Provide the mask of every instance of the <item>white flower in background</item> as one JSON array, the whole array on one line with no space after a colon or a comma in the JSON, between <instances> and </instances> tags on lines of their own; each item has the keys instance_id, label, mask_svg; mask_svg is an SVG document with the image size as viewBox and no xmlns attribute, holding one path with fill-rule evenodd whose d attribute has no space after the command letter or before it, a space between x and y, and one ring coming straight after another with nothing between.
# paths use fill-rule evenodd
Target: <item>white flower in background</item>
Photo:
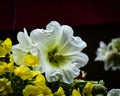
<instances>
[{"instance_id":1,"label":"white flower in background","mask_svg":"<svg viewBox=\"0 0 120 96\"><path fill-rule=\"evenodd\" d=\"M48 81L51 82L58 81L68 83L72 83L75 77L79 75L80 71L80 69L79 68L84 66L87 64L88 60L88 56L85 54L81 52L87 45L80 37L77 37L73 36L73 31L71 27L66 25L62 25L62 26L57 22L56 21L52 21L46 26L46 30L42 29L37 29L33 30L30 34L30 36L34 44L36 44L38 49L39 49L40 55L40 66L35 70L40 70L43 74L45 71L45 75Z\"/></svg>"},{"instance_id":2,"label":"white flower in background","mask_svg":"<svg viewBox=\"0 0 120 96\"><path fill-rule=\"evenodd\" d=\"M107 61L109 53L108 47L102 40L99 44L99 48L98 48L96 53L97 57L96 56L95 61Z\"/></svg>"},{"instance_id":3,"label":"white flower in background","mask_svg":"<svg viewBox=\"0 0 120 96\"><path fill-rule=\"evenodd\" d=\"M107 94L107 96L120 96L120 89L111 89Z\"/></svg>"},{"instance_id":4,"label":"white flower in background","mask_svg":"<svg viewBox=\"0 0 120 96\"><path fill-rule=\"evenodd\" d=\"M107 46L104 42L100 42L100 46L97 50L96 55L97 55L95 59L95 61L103 61L104 63L104 68L106 71L110 69L110 67L113 71L119 69L120 69L120 38L114 38L116 39L112 39L112 40Z\"/></svg>"},{"instance_id":5,"label":"white flower in background","mask_svg":"<svg viewBox=\"0 0 120 96\"><path fill-rule=\"evenodd\" d=\"M39 63L38 54L36 53L37 51L35 50L38 50L34 47L35 45L34 43L33 45L31 38L29 37L26 29L24 29L24 32L18 32L17 38L19 43L20 44L13 45L12 50L12 51L14 55L14 60L17 65L23 65L32 66L40 64Z\"/></svg>"},{"instance_id":6,"label":"white flower in background","mask_svg":"<svg viewBox=\"0 0 120 96\"><path fill-rule=\"evenodd\" d=\"M96 55L97 55L95 59L95 61L102 61L106 64L104 64L104 68L106 71L113 65L112 62L108 62L109 57L110 53L110 50L109 49L111 45L110 43L109 46L109 48L102 40L99 44L99 48L97 50Z\"/></svg>"}]
</instances>

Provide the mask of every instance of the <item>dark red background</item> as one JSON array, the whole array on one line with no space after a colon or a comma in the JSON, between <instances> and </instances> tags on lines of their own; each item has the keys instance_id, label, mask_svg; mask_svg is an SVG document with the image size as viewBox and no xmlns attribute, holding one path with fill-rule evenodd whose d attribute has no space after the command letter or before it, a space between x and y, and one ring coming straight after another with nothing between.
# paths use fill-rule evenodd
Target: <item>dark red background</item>
<instances>
[{"instance_id":1,"label":"dark red background","mask_svg":"<svg viewBox=\"0 0 120 96\"><path fill-rule=\"evenodd\" d=\"M87 25L105 24L112 23L119 23L120 21L120 1L118 0L0 0L0 30L11 30L21 29L24 27L32 29L33 28L46 26L45 25L52 20L56 20L63 24L68 24L72 26Z\"/></svg>"}]
</instances>

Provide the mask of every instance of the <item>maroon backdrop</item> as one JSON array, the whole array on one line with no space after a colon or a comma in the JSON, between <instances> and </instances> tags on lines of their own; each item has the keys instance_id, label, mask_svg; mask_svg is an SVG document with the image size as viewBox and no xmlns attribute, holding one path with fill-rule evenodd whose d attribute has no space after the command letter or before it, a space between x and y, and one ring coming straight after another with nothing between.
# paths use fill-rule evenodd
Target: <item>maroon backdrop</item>
<instances>
[{"instance_id":1,"label":"maroon backdrop","mask_svg":"<svg viewBox=\"0 0 120 96\"><path fill-rule=\"evenodd\" d=\"M103 24L114 23L120 23L120 0L0 0L0 30L14 30L23 29L23 27L30 28L30 29L38 27L45 27L47 23L51 21L52 20L56 20L63 24L67 24L72 26L89 25Z\"/></svg>"}]
</instances>

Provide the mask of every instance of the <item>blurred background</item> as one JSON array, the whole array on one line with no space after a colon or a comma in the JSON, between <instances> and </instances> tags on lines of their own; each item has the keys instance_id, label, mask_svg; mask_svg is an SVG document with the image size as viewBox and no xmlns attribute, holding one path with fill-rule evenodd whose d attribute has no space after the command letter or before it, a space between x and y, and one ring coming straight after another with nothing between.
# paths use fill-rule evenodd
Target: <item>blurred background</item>
<instances>
[{"instance_id":1,"label":"blurred background","mask_svg":"<svg viewBox=\"0 0 120 96\"><path fill-rule=\"evenodd\" d=\"M24 26L29 32L32 30L36 28L45 28L48 23L53 20L59 21L58 22L62 25L68 25L72 27L74 31L74 35L80 36L87 44L88 45L83 51L89 56L89 60L88 64L84 67L81 69L87 72L86 80L104 80L105 84L105 85L108 89L108 90L112 88L120 88L120 71L118 70L114 71L110 70L108 71L104 71L104 66L103 62L95 62L94 60L96 56L96 51L99 46L99 41L104 41L106 44L110 42L112 38L120 37L120 1L118 0L0 0L0 39L4 39L8 37L12 39L14 45L15 44L17 43L17 37L16 37L18 32L23 30Z\"/></svg>"}]
</instances>

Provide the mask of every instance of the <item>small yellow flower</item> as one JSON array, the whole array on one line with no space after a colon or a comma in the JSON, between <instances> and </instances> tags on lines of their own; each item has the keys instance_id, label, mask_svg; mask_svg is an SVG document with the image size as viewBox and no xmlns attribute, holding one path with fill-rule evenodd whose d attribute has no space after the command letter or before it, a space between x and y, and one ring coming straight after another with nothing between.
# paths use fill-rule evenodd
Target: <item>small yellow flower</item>
<instances>
[{"instance_id":1,"label":"small yellow flower","mask_svg":"<svg viewBox=\"0 0 120 96\"><path fill-rule=\"evenodd\" d=\"M12 46L12 42L10 38L8 38L5 40L4 41L2 44L4 48L5 48L8 53L11 51Z\"/></svg>"},{"instance_id":2,"label":"small yellow flower","mask_svg":"<svg viewBox=\"0 0 120 96\"><path fill-rule=\"evenodd\" d=\"M35 81L33 83L36 85L45 85L45 79L43 75L42 74L38 74L40 75L37 75Z\"/></svg>"},{"instance_id":3,"label":"small yellow flower","mask_svg":"<svg viewBox=\"0 0 120 96\"><path fill-rule=\"evenodd\" d=\"M7 64L6 62L3 62L4 71L7 72L13 72L14 68L14 64L11 62Z\"/></svg>"},{"instance_id":4,"label":"small yellow flower","mask_svg":"<svg viewBox=\"0 0 120 96\"><path fill-rule=\"evenodd\" d=\"M88 81L83 90L83 94L87 95L88 96L94 96L92 94L92 90L93 82L92 81Z\"/></svg>"},{"instance_id":5,"label":"small yellow flower","mask_svg":"<svg viewBox=\"0 0 120 96\"><path fill-rule=\"evenodd\" d=\"M23 96L36 96L40 94L41 94L41 92L37 86L32 85L28 85L24 88L26 89L23 89Z\"/></svg>"},{"instance_id":6,"label":"small yellow flower","mask_svg":"<svg viewBox=\"0 0 120 96\"><path fill-rule=\"evenodd\" d=\"M26 89L23 89L23 96L53 96L49 88L48 90L48 87L44 86L39 87L41 86L32 85L28 85L24 88Z\"/></svg>"},{"instance_id":7,"label":"small yellow flower","mask_svg":"<svg viewBox=\"0 0 120 96\"><path fill-rule=\"evenodd\" d=\"M11 62L7 64L6 68L6 72L13 72L14 68L14 63Z\"/></svg>"},{"instance_id":8,"label":"small yellow flower","mask_svg":"<svg viewBox=\"0 0 120 96\"><path fill-rule=\"evenodd\" d=\"M53 94L56 96L65 96L64 91L62 87L59 87L58 91Z\"/></svg>"},{"instance_id":9,"label":"small yellow flower","mask_svg":"<svg viewBox=\"0 0 120 96\"><path fill-rule=\"evenodd\" d=\"M41 86L38 86L39 90L42 92L43 96L53 96L51 89L45 85Z\"/></svg>"},{"instance_id":10,"label":"small yellow flower","mask_svg":"<svg viewBox=\"0 0 120 96\"><path fill-rule=\"evenodd\" d=\"M31 54L27 54L24 58L25 64L28 66L38 66L39 62L39 58L38 57Z\"/></svg>"},{"instance_id":11,"label":"small yellow flower","mask_svg":"<svg viewBox=\"0 0 120 96\"><path fill-rule=\"evenodd\" d=\"M72 92L72 96L81 96L81 92L80 94L79 90L74 89Z\"/></svg>"},{"instance_id":12,"label":"small yellow flower","mask_svg":"<svg viewBox=\"0 0 120 96\"><path fill-rule=\"evenodd\" d=\"M12 86L11 88L11 83L12 82L8 81L8 79L4 78L0 78L0 96L7 96L12 93L13 93Z\"/></svg>"},{"instance_id":13,"label":"small yellow flower","mask_svg":"<svg viewBox=\"0 0 120 96\"><path fill-rule=\"evenodd\" d=\"M11 51L12 45L12 40L11 42L10 38L8 38L2 42L0 46L0 57L5 57L7 53L9 53Z\"/></svg>"},{"instance_id":14,"label":"small yellow flower","mask_svg":"<svg viewBox=\"0 0 120 96\"><path fill-rule=\"evenodd\" d=\"M33 84L39 88L39 90L43 93L41 94L36 96L52 96L53 96L52 91L49 89L50 88L46 86L45 79L43 75L39 73L39 75L37 75L35 81L33 81ZM44 95L42 95L42 94L43 94Z\"/></svg>"},{"instance_id":15,"label":"small yellow flower","mask_svg":"<svg viewBox=\"0 0 120 96\"><path fill-rule=\"evenodd\" d=\"M30 80L35 76L39 74L39 72L37 71L33 71L31 70L27 67L23 65L21 65L21 66L16 68L14 71L15 75L20 77L24 80L28 79L29 80Z\"/></svg>"}]
</instances>

